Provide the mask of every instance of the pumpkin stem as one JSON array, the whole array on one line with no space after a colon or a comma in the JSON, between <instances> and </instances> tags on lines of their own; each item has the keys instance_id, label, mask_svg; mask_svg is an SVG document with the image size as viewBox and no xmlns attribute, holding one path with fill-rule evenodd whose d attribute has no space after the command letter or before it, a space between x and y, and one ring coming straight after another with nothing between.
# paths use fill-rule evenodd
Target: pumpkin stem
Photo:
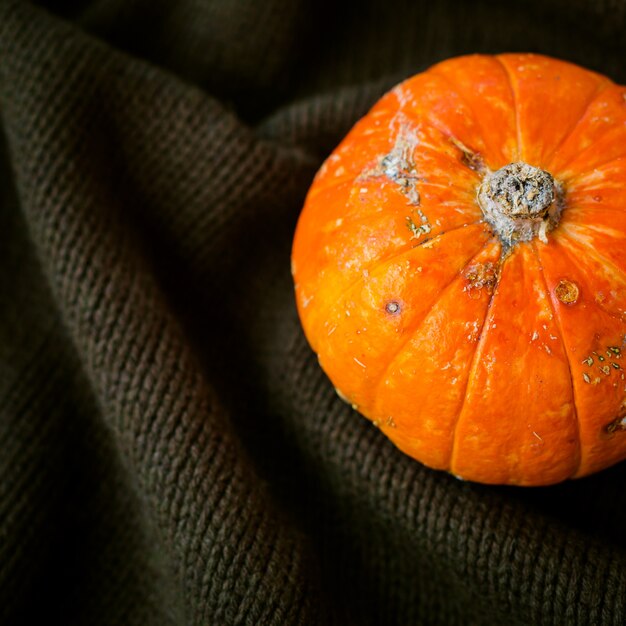
<instances>
[{"instance_id":1,"label":"pumpkin stem","mask_svg":"<svg viewBox=\"0 0 626 626\"><path fill-rule=\"evenodd\" d=\"M536 237L547 243L546 233L555 228L558 224L562 208L562 190L560 186L548 172L522 162L518 162L507 165L485 177L478 190L478 202L488 223L492 226L505 246L509 247L521 241L529 241Z\"/></svg>"}]
</instances>

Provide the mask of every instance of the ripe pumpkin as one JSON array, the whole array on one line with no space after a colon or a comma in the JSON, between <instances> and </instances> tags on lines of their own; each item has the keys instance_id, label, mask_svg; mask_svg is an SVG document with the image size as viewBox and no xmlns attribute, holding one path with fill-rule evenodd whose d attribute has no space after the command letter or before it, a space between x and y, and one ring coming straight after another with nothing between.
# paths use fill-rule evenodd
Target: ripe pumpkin
<instances>
[{"instance_id":1,"label":"ripe pumpkin","mask_svg":"<svg viewBox=\"0 0 626 626\"><path fill-rule=\"evenodd\" d=\"M444 61L396 86L361 119L323 165L309 191L294 237L292 263L298 309L305 334L339 395L378 426L402 451L425 464L469 480L498 484L543 485L589 474L626 458L626 89L595 73L563 61L533 54L508 54L493 56L474 55Z\"/></svg>"}]
</instances>

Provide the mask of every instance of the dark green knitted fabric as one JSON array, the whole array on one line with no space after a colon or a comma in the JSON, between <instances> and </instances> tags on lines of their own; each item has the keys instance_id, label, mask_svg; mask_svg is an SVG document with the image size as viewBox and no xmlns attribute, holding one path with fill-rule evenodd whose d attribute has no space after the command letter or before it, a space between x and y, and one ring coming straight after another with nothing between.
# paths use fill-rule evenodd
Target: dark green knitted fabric
<instances>
[{"instance_id":1,"label":"dark green knitted fabric","mask_svg":"<svg viewBox=\"0 0 626 626\"><path fill-rule=\"evenodd\" d=\"M2 0L0 4L0 601L0 624L334 626L626 624L626 463L587 479L541 489L500 488L464 483L407 458L337 397L304 339L295 310L289 267L291 236L307 188L320 163L352 125L390 85L442 58L472 51L534 50L569 59L626 82L626 4L623 0L419 1L364 0L360 4L326 0L52 0L36 3Z\"/></svg>"}]
</instances>

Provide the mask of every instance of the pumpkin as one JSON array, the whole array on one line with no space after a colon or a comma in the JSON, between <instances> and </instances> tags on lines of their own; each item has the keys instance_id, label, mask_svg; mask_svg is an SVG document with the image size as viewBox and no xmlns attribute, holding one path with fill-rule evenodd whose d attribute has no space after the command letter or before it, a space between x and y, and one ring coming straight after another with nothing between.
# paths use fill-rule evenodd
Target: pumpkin
<instances>
[{"instance_id":1,"label":"pumpkin","mask_svg":"<svg viewBox=\"0 0 626 626\"><path fill-rule=\"evenodd\" d=\"M291 256L298 311L306 336L338 394L383 431L399 449L424 464L468 480L494 484L545 485L593 473L626 458L626 89L601 75L566 62L534 54L506 54L494 56L472 55L444 61L394 87L360 120L322 166L311 187L297 225Z\"/></svg>"}]
</instances>

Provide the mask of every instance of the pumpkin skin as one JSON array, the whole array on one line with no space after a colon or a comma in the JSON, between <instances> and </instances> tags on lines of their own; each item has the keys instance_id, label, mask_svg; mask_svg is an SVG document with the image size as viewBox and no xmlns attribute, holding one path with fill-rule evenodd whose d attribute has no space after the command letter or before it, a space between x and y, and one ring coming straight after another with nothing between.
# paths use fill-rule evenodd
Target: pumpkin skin
<instances>
[{"instance_id":1,"label":"pumpkin skin","mask_svg":"<svg viewBox=\"0 0 626 626\"><path fill-rule=\"evenodd\" d=\"M293 240L292 265L298 310L307 339L340 396L381 429L405 453L432 468L446 470L463 479L495 484L546 485L592 473L626 459L626 89L598 74L566 62L534 54L505 54L495 56L473 55L444 61L393 88L359 121L320 169L308 194ZM529 238L506 238L485 212L480 194L497 186L491 176L511 164L527 164L551 176L555 221L548 224L547 214L529 221L538 225ZM538 196L526 179L506 179L519 203Z\"/></svg>"}]
</instances>

